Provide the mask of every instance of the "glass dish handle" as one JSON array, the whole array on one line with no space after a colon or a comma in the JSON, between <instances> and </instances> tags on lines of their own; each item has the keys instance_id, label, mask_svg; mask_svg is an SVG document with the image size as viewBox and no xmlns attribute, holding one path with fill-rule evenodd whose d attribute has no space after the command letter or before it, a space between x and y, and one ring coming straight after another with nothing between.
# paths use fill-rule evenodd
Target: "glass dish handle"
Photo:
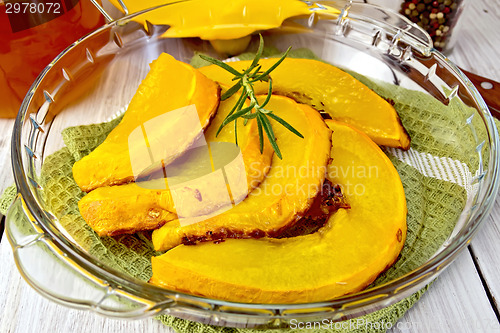
<instances>
[{"instance_id":1,"label":"glass dish handle","mask_svg":"<svg viewBox=\"0 0 500 333\"><path fill-rule=\"evenodd\" d=\"M37 292L50 299L66 306L83 309L88 309L107 316L133 318L147 317L156 312L158 303L131 295L117 286L112 286L105 281L99 279L81 267L75 264L70 258L54 245L52 237L43 231L29 212L20 194L18 194L11 206L6 216L6 235L12 247L15 262L22 276Z\"/></svg>"},{"instance_id":2,"label":"glass dish handle","mask_svg":"<svg viewBox=\"0 0 500 333\"><path fill-rule=\"evenodd\" d=\"M391 53L395 52L400 54L402 58L408 58L410 54L408 50L410 45L422 54L428 57L433 49L433 43L431 38L425 30L404 16L391 9L385 8L372 4L340 0L321 0L316 3L330 5L330 6L341 9L341 11L336 21L337 28L335 34L349 36L349 38L375 48L379 48L386 52Z\"/></svg>"}]
</instances>

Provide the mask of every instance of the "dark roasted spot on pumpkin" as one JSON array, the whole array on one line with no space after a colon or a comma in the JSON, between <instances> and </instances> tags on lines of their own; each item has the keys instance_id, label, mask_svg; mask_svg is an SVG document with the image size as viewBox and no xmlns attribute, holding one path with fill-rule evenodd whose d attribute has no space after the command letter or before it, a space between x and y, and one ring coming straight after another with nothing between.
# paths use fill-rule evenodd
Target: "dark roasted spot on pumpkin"
<instances>
[{"instance_id":1,"label":"dark roasted spot on pumpkin","mask_svg":"<svg viewBox=\"0 0 500 333\"><path fill-rule=\"evenodd\" d=\"M337 184L333 184L329 180L325 179L321 189L308 210L298 217L295 223L285 228L267 232L257 229L247 232L241 230L221 227L215 230L206 231L204 235L185 235L182 239L183 245L194 245L201 242L211 241L217 244L229 238L238 239L251 238L256 239L264 237L282 238L291 237L313 233L320 229L328 220L329 216L335 212L340 208L349 209L350 207L342 193L341 187Z\"/></svg>"},{"instance_id":2,"label":"dark roasted spot on pumpkin","mask_svg":"<svg viewBox=\"0 0 500 333\"><path fill-rule=\"evenodd\" d=\"M285 230L280 230L273 236L277 238L286 238L299 236L313 233L317 231L326 224L330 215L334 213L340 208L349 209L350 207L345 198L339 185L331 183L328 179L325 179L322 188L314 200L310 208L303 214L299 218L295 224Z\"/></svg>"},{"instance_id":3,"label":"dark roasted spot on pumpkin","mask_svg":"<svg viewBox=\"0 0 500 333\"><path fill-rule=\"evenodd\" d=\"M197 189L195 189L195 198L199 201L201 202L202 201L202 197L201 192Z\"/></svg>"}]
</instances>

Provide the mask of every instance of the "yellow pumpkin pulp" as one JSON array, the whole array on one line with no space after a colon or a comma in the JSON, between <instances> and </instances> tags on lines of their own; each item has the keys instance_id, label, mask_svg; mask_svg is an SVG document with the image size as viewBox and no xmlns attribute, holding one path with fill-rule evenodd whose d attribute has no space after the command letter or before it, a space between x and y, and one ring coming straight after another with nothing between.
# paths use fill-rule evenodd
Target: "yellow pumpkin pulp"
<instances>
[{"instance_id":1,"label":"yellow pumpkin pulp","mask_svg":"<svg viewBox=\"0 0 500 333\"><path fill-rule=\"evenodd\" d=\"M260 237L279 234L282 230L292 226L311 205L321 188L324 180L331 147L331 132L325 124L319 113L307 105L299 104L286 97L273 95L266 107L277 115L284 119L302 134L305 138L300 138L276 122L271 121L283 159L279 159L275 154L272 161L272 166L264 181L250 193L248 197L231 209L215 216L208 216L205 220L189 225L183 225L177 220L171 221L153 232L152 240L156 250L166 250L174 247L182 243L195 243L200 240L217 240L229 237L241 238Z\"/></svg>"},{"instance_id":2,"label":"yellow pumpkin pulp","mask_svg":"<svg viewBox=\"0 0 500 333\"><path fill-rule=\"evenodd\" d=\"M209 147L215 148L215 144L223 142L233 143L235 139L234 127L233 123L224 127L217 137L216 133L222 122L237 101L237 96L232 97L221 102L215 117L205 133L205 140L208 145L189 151L171 166L166 169L166 173L169 180L162 178L115 186L100 187L92 191L80 200L78 204L80 212L87 223L101 236L109 236L159 228L166 223L178 218L177 210L186 212L192 217L210 213L220 208L226 203L223 199L227 188L217 183L219 179L206 177L202 178L207 168L214 172L210 164L212 159L207 155ZM271 146L266 144L262 153L260 152L258 132L256 122L251 122L245 127L241 121L238 124L238 141L244 168L242 173L238 165L226 167L226 175L233 185L233 200L240 201L265 178L270 166L273 153ZM234 190L235 183L239 183L239 198L234 198L236 194ZM174 200L180 196L183 200ZM175 184L174 189L168 187Z\"/></svg>"},{"instance_id":3,"label":"yellow pumpkin pulp","mask_svg":"<svg viewBox=\"0 0 500 333\"><path fill-rule=\"evenodd\" d=\"M290 97L298 102L309 105L318 110L326 112L335 120L344 122L362 131L378 144L396 148L409 149L410 145L410 138L403 126L396 111L393 106L367 87L347 73L333 66L317 60L286 58L270 75L273 80L273 93ZM231 84L232 74L214 65L199 68L201 72L215 81L225 84ZM237 61L227 63L237 70L247 69L251 61ZM254 87L257 94L267 93L268 86L266 82L257 82ZM264 71L275 63L277 59L261 59L259 63Z\"/></svg>"},{"instance_id":4,"label":"yellow pumpkin pulp","mask_svg":"<svg viewBox=\"0 0 500 333\"><path fill-rule=\"evenodd\" d=\"M169 159L165 158L164 163L169 164L189 148L203 132L215 114L220 98L220 90L219 86L189 65L176 60L164 52L159 58L152 62L150 71L139 87L131 101L121 122L94 151L75 163L73 167L73 176L76 182L85 193L99 187L127 183L135 180L136 176L133 169L132 161L137 162L144 153L135 143L129 144L129 136L146 124L155 122L158 116L168 116L169 112L194 105L199 119L198 125L183 132L179 136L171 135L170 139L175 142L164 146L170 148L165 154ZM167 123L156 133L150 136L151 141L156 136L160 138L165 132L179 133L184 125L182 116L175 120Z\"/></svg>"},{"instance_id":5,"label":"yellow pumpkin pulp","mask_svg":"<svg viewBox=\"0 0 500 333\"><path fill-rule=\"evenodd\" d=\"M255 303L297 303L323 301L361 290L373 281L378 275L395 261L405 241L407 208L403 189L398 173L386 155L365 135L357 130L339 122L327 121L329 127L333 130L332 139L333 144L331 154L333 159L328 168L328 178L333 182L341 185L351 209L340 209L330 217L326 225L314 234L284 239L228 239L220 244L202 243L195 246L181 245L160 256L152 258L153 276L149 282L163 287L213 298L231 301Z\"/></svg>"}]
</instances>

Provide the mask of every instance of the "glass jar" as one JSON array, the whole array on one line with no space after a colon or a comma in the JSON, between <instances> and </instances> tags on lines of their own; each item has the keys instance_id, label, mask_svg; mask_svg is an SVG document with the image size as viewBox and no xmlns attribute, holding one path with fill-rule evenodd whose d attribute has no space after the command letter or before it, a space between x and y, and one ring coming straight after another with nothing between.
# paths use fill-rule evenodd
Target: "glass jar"
<instances>
[{"instance_id":1,"label":"glass jar","mask_svg":"<svg viewBox=\"0 0 500 333\"><path fill-rule=\"evenodd\" d=\"M458 31L457 27L457 23L467 1L465 0L404 0L401 5L400 12L412 21L427 31L432 39L436 49L445 53L451 51L456 40L456 36Z\"/></svg>"},{"instance_id":2,"label":"glass jar","mask_svg":"<svg viewBox=\"0 0 500 333\"><path fill-rule=\"evenodd\" d=\"M0 118L11 118L16 116L22 101L38 74L62 51L76 40L98 27L104 24L104 18L90 0L0 0L0 101Z\"/></svg>"},{"instance_id":3,"label":"glass jar","mask_svg":"<svg viewBox=\"0 0 500 333\"><path fill-rule=\"evenodd\" d=\"M462 13L468 2L467 0L353 0L356 2L361 2L368 3L380 6L384 8L396 11L403 15L426 31L430 36L436 49L446 54L450 53L456 41L459 34L460 24L457 24Z\"/></svg>"}]
</instances>

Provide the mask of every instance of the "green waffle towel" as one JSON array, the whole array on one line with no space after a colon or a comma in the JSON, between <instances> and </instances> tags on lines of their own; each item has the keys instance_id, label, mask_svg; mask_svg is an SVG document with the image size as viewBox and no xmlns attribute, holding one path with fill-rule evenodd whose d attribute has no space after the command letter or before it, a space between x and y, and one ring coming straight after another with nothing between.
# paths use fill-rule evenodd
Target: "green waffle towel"
<instances>
[{"instance_id":1,"label":"green waffle towel","mask_svg":"<svg viewBox=\"0 0 500 333\"><path fill-rule=\"evenodd\" d=\"M477 190L470 181L477 173L478 156L474 153L476 144L470 131L466 128L465 121L474 111L455 99L447 107L427 94L372 80L356 74L351 73L383 97L392 101L412 139L412 149L406 152L395 149L385 150L397 169L403 182L408 204L408 231L405 245L396 263L376 280L372 285L378 285L405 274L419 266L435 253L450 235L459 216L468 200ZM69 235L100 262L147 282L151 275L150 257L158 254L154 250L147 234L125 235L114 237L98 237L79 214L77 202L84 195L74 181L72 175L72 165L99 145L119 122L119 118L106 123L68 128L62 132L66 146L45 159L40 177L40 184L44 188L46 205L58 219ZM397 321L425 292L425 288L406 299L374 313L325 329L303 330L307 332L383 332ZM253 332L257 330L210 326L165 315L161 315L157 318L180 333L223 332ZM16 193L16 189L10 186L0 200L0 212L5 214ZM296 50L290 57L316 58L309 50ZM204 65L200 57L194 57L192 64L196 67ZM266 56L273 56L274 50L268 48ZM286 329L264 331L286 332ZM239 57L251 58L251 53ZM476 116L472 122L480 120ZM479 137L485 133L476 133Z\"/></svg>"}]
</instances>

